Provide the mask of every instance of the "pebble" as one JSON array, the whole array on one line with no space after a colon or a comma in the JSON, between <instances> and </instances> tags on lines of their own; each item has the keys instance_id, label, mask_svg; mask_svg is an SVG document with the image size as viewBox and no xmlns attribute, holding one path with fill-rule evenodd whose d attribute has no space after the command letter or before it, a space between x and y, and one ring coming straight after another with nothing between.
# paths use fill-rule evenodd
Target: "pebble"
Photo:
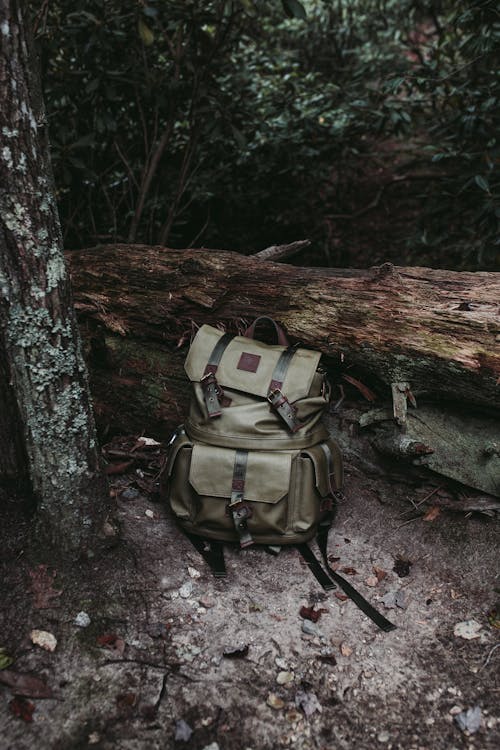
<instances>
[{"instance_id":1,"label":"pebble","mask_svg":"<svg viewBox=\"0 0 500 750\"><path fill-rule=\"evenodd\" d=\"M315 636L319 636L319 631L315 624L308 620L304 620L302 623L302 630L305 634Z\"/></svg>"},{"instance_id":2,"label":"pebble","mask_svg":"<svg viewBox=\"0 0 500 750\"><path fill-rule=\"evenodd\" d=\"M51 633L47 631L35 629L31 631L30 636L32 643L39 646L47 651L52 652L56 649L57 644L57 640L55 636Z\"/></svg>"},{"instance_id":3,"label":"pebble","mask_svg":"<svg viewBox=\"0 0 500 750\"><path fill-rule=\"evenodd\" d=\"M208 745L204 746L205 747L201 750L220 750L220 747L218 743L214 741Z\"/></svg>"},{"instance_id":4,"label":"pebble","mask_svg":"<svg viewBox=\"0 0 500 750\"><path fill-rule=\"evenodd\" d=\"M289 684L294 681L294 674L288 671L280 671L277 676L277 680L276 680L278 684L283 685Z\"/></svg>"},{"instance_id":5,"label":"pebble","mask_svg":"<svg viewBox=\"0 0 500 750\"><path fill-rule=\"evenodd\" d=\"M89 626L91 622L90 616L84 611L80 611L76 616L74 620L74 624L81 628L85 628Z\"/></svg>"},{"instance_id":6,"label":"pebble","mask_svg":"<svg viewBox=\"0 0 500 750\"><path fill-rule=\"evenodd\" d=\"M179 594L182 598L186 599L190 597L193 591L193 582L191 581L186 581L179 589Z\"/></svg>"},{"instance_id":7,"label":"pebble","mask_svg":"<svg viewBox=\"0 0 500 750\"><path fill-rule=\"evenodd\" d=\"M482 628L481 624L473 619L468 620L460 622L455 625L454 630L454 635L468 640L479 638L481 634L479 632Z\"/></svg>"},{"instance_id":8,"label":"pebble","mask_svg":"<svg viewBox=\"0 0 500 750\"><path fill-rule=\"evenodd\" d=\"M285 704L283 700L280 697L273 693L269 693L266 703L275 710L279 710L283 708Z\"/></svg>"},{"instance_id":9,"label":"pebble","mask_svg":"<svg viewBox=\"0 0 500 750\"><path fill-rule=\"evenodd\" d=\"M131 500L136 499L139 495L140 494L138 490L134 488L128 488L124 489L120 496L123 499L127 500Z\"/></svg>"},{"instance_id":10,"label":"pebble","mask_svg":"<svg viewBox=\"0 0 500 750\"><path fill-rule=\"evenodd\" d=\"M145 509L145 515L149 518L153 519L155 517L154 514L154 513L151 509L147 509L146 511Z\"/></svg>"},{"instance_id":11,"label":"pebble","mask_svg":"<svg viewBox=\"0 0 500 750\"><path fill-rule=\"evenodd\" d=\"M381 731L377 736L377 740L382 743L386 743L388 742L390 738L390 734L386 731Z\"/></svg>"},{"instance_id":12,"label":"pebble","mask_svg":"<svg viewBox=\"0 0 500 750\"><path fill-rule=\"evenodd\" d=\"M189 576L193 579L199 579L201 576L201 572L195 568L190 566L187 568Z\"/></svg>"}]
</instances>

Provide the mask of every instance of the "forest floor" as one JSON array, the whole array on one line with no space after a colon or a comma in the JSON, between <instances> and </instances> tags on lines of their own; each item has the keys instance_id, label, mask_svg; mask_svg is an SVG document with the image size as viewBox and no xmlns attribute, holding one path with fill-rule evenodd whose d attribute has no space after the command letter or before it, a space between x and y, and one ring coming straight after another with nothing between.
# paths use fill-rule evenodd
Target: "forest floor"
<instances>
[{"instance_id":1,"label":"forest floor","mask_svg":"<svg viewBox=\"0 0 500 750\"><path fill-rule=\"evenodd\" d=\"M345 501L340 507L328 547L333 562L398 628L385 634L336 591L324 594L294 549L283 550L277 558L251 548L242 552L226 547L227 579L216 579L164 509L128 475L112 476L122 534L101 558L70 568L25 548L26 528L14 515L2 526L0 648L0 710L0 745L5 750L93 748L97 749L271 750L278 747L317 750L380 748L407 750L483 750L500 747L500 631L493 610L499 609L498 525L493 519L442 512L433 519L408 522L410 509L432 489L368 477L348 463ZM48 631L58 640L53 652L31 642L33 629ZM303 605L321 612L316 624L300 616ZM84 628L74 619L83 611L91 622Z\"/></svg>"}]
</instances>

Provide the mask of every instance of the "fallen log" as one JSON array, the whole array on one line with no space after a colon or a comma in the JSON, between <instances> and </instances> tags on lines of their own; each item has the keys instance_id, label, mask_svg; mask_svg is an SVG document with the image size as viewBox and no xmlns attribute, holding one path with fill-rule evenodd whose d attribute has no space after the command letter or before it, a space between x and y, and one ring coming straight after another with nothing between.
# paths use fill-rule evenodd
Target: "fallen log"
<instances>
[{"instance_id":1,"label":"fallen log","mask_svg":"<svg viewBox=\"0 0 500 750\"><path fill-rule=\"evenodd\" d=\"M182 366L188 342L198 326L205 322L241 332L257 314L270 314L283 324L292 340L323 351L326 363L338 384L346 374L350 383L362 380L388 401L391 411L380 419L395 423L392 436L377 435L378 448L397 456L423 461L426 454L420 447L411 452L408 435L408 405L437 400L441 411L449 401L484 411L484 420L500 410L500 322L499 318L500 274L458 272L384 265L364 271L305 268L263 261L256 257L211 250L171 250L159 247L112 245L69 253L75 303L86 345L97 419L112 430L143 431L163 437L183 419L189 394ZM497 462L495 443L489 434L488 445L475 445L479 453ZM491 492L496 486L493 479L480 489Z\"/></svg>"}]
</instances>

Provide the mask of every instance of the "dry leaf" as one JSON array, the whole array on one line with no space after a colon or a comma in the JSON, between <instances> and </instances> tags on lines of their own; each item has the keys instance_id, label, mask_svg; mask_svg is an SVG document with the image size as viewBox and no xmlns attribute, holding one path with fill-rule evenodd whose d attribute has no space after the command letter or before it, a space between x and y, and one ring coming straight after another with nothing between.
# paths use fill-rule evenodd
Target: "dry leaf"
<instances>
[{"instance_id":1,"label":"dry leaf","mask_svg":"<svg viewBox=\"0 0 500 750\"><path fill-rule=\"evenodd\" d=\"M310 608L302 606L299 613L302 618L307 619L315 623L319 620L321 614L329 611L325 609L314 610L313 606Z\"/></svg>"},{"instance_id":2,"label":"dry leaf","mask_svg":"<svg viewBox=\"0 0 500 750\"><path fill-rule=\"evenodd\" d=\"M126 644L125 641L114 633L109 634L105 634L98 637L96 641L98 646L117 652L120 656L124 653Z\"/></svg>"},{"instance_id":3,"label":"dry leaf","mask_svg":"<svg viewBox=\"0 0 500 750\"><path fill-rule=\"evenodd\" d=\"M112 464L106 466L105 471L107 475L113 475L122 474L128 471L134 464L134 460L124 462Z\"/></svg>"},{"instance_id":4,"label":"dry leaf","mask_svg":"<svg viewBox=\"0 0 500 750\"><path fill-rule=\"evenodd\" d=\"M345 573L347 575L357 575L357 570L353 567L348 566L341 569L341 572Z\"/></svg>"},{"instance_id":5,"label":"dry leaf","mask_svg":"<svg viewBox=\"0 0 500 750\"><path fill-rule=\"evenodd\" d=\"M343 642L340 647L340 651L343 656L348 657L352 655L353 651L353 649Z\"/></svg>"},{"instance_id":6,"label":"dry leaf","mask_svg":"<svg viewBox=\"0 0 500 750\"><path fill-rule=\"evenodd\" d=\"M440 514L440 508L437 506L432 506L426 513L421 520L426 521L434 521Z\"/></svg>"},{"instance_id":7,"label":"dry leaf","mask_svg":"<svg viewBox=\"0 0 500 750\"><path fill-rule=\"evenodd\" d=\"M24 697L18 696L17 695L9 702L9 708L12 714L17 717L20 718L26 722L33 722L33 713L35 709L35 705Z\"/></svg>"},{"instance_id":8,"label":"dry leaf","mask_svg":"<svg viewBox=\"0 0 500 750\"><path fill-rule=\"evenodd\" d=\"M336 591L335 593L335 597L342 602L343 602L347 601L349 597L346 595L340 592Z\"/></svg>"},{"instance_id":9,"label":"dry leaf","mask_svg":"<svg viewBox=\"0 0 500 750\"><path fill-rule=\"evenodd\" d=\"M5 669L0 672L0 682L8 687L17 695L35 698L51 698L53 694L51 688L38 678L27 674L18 673Z\"/></svg>"},{"instance_id":10,"label":"dry leaf","mask_svg":"<svg viewBox=\"0 0 500 750\"><path fill-rule=\"evenodd\" d=\"M372 569L377 578L379 582L386 578L388 573L384 570L376 566L372 566Z\"/></svg>"}]
</instances>

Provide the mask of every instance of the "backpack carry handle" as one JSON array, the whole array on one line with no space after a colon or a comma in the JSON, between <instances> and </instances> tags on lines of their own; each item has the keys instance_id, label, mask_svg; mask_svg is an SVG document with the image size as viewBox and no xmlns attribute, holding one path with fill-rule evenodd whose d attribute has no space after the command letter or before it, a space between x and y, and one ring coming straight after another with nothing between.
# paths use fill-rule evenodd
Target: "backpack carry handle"
<instances>
[{"instance_id":1,"label":"backpack carry handle","mask_svg":"<svg viewBox=\"0 0 500 750\"><path fill-rule=\"evenodd\" d=\"M267 321L274 327L277 343L282 346L289 348L290 344L286 335L280 325L275 320L268 316L259 316L254 321L247 329L244 333L243 336L248 338L255 339L255 333L257 325L262 321Z\"/></svg>"}]
</instances>

